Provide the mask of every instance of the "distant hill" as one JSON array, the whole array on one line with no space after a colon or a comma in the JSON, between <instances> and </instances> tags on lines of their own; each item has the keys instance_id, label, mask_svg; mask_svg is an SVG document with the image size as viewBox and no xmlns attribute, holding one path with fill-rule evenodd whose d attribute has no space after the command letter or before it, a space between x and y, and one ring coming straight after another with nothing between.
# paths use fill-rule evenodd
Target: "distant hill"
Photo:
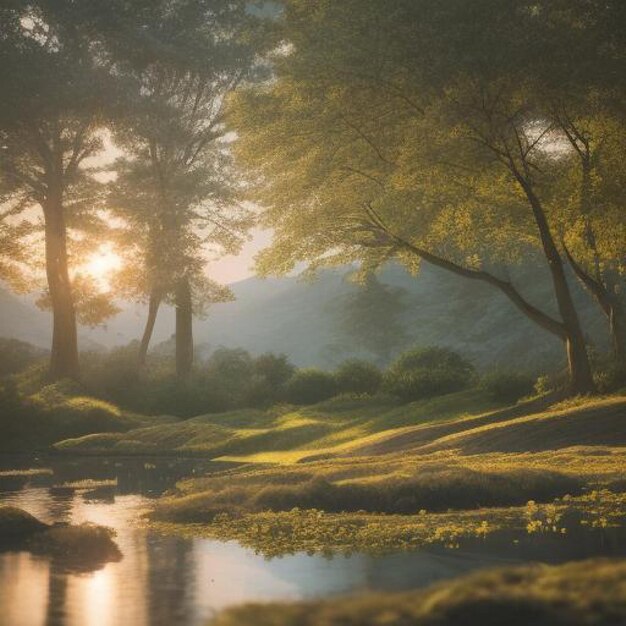
<instances>
[{"instance_id":1,"label":"distant hill","mask_svg":"<svg viewBox=\"0 0 626 626\"><path fill-rule=\"evenodd\" d=\"M213 306L206 319L195 321L194 336L201 355L219 346L244 348L255 354L269 351L286 353L297 365L330 367L351 356L372 357L343 337L339 331L335 312L347 295L360 288L347 279L348 269L323 272L315 282L304 282L295 278L267 279L251 278L231 285L237 300ZM413 277L397 266L390 266L380 276L381 282L404 289L406 308L403 319L409 338L404 348L414 345L432 345L449 346L473 360L477 366L534 369L557 366L562 363L563 357L559 341L527 320L504 296L490 286L462 279L443 271L425 266L418 277ZM48 346L50 331L50 314L38 310L31 301L0 290L0 336L13 337L44 347ZM145 317L145 307L131 304L102 328L81 330L81 350L122 345L140 337ZM524 269L513 280L531 301L549 310L555 310L547 277L536 270ZM594 303L576 285L575 294L590 340L600 349L606 349L608 343L604 321ZM161 311L155 329L153 346L170 338L174 327L174 311L165 306Z\"/></svg>"}]
</instances>

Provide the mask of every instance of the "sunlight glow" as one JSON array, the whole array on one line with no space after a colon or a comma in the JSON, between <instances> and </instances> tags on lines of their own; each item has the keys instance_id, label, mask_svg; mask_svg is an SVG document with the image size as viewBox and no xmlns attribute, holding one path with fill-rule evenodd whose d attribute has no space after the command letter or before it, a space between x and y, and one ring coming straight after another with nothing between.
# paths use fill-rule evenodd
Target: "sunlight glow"
<instances>
[{"instance_id":1,"label":"sunlight glow","mask_svg":"<svg viewBox=\"0 0 626 626\"><path fill-rule=\"evenodd\" d=\"M111 290L110 279L112 274L121 268L122 264L122 259L114 251L110 244L103 244L98 249L98 251L91 255L81 269L86 274L95 280L98 286L102 291L107 292Z\"/></svg>"}]
</instances>

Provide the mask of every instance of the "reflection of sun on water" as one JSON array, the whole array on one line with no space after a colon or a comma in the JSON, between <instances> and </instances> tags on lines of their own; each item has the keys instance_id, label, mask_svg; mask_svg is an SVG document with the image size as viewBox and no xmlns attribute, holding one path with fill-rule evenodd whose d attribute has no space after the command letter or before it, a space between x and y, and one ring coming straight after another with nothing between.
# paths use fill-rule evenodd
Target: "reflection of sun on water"
<instances>
[{"instance_id":1,"label":"reflection of sun on water","mask_svg":"<svg viewBox=\"0 0 626 626\"><path fill-rule=\"evenodd\" d=\"M110 244L102 244L95 253L91 255L87 261L80 269L83 272L95 280L100 290L106 292L111 290L110 280L112 274L121 268L122 264L122 260L114 251Z\"/></svg>"}]
</instances>

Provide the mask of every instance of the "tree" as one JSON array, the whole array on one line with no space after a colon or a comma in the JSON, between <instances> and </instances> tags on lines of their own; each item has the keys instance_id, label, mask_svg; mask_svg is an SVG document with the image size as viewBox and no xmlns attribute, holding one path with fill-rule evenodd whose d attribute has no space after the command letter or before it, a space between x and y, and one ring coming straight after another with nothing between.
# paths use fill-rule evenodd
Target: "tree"
<instances>
[{"instance_id":1,"label":"tree","mask_svg":"<svg viewBox=\"0 0 626 626\"><path fill-rule=\"evenodd\" d=\"M408 336L401 317L408 308L404 300L405 290L388 286L380 281L376 276L371 274L365 277L364 284L358 285L355 291L345 296L335 307L335 315L341 340L350 339L350 349L363 349L373 355L379 364L386 364L397 349L407 344Z\"/></svg>"},{"instance_id":2,"label":"tree","mask_svg":"<svg viewBox=\"0 0 626 626\"><path fill-rule=\"evenodd\" d=\"M598 45L603 37L615 38L617 31L606 16L621 11L616 3L592 3L598 14L588 16L584 4L576 3L544 20L544 6L483 0L469 4L452 0L439 3L397 2L391 12L379 1L322 5L303 0L292 0L285 11L285 39L291 43L275 61L276 81L262 90L250 90L237 101L241 158L256 171L259 183L255 197L265 205L264 223L277 231L273 246L259 258L261 272L286 272L303 260L312 268L354 261L372 269L394 256L415 272L423 260L470 279L487 282L502 291L530 319L562 340L567 351L572 391L586 393L594 388L583 335L566 276L557 227L564 214L552 203L560 169L554 150L554 121L548 91L567 101L572 88L591 90L599 87L591 69L604 76L618 65L619 49ZM545 262L550 272L558 316L529 302L506 276L506 267L532 256ZM558 54L565 42L575 40L581 23L587 36L573 58Z\"/></svg>"},{"instance_id":3,"label":"tree","mask_svg":"<svg viewBox=\"0 0 626 626\"><path fill-rule=\"evenodd\" d=\"M133 158L125 163L116 188L124 190L112 198L134 229L143 228L146 234L139 242L142 272L139 293L149 298L149 314L140 350L140 363L144 359L160 303L168 298L176 307L176 362L179 375L188 375L193 361L192 316L208 303L228 298L230 293L205 277L204 270L209 245L212 255L237 252L252 224L252 213L238 198L240 185L228 151L228 128L224 123L222 112L226 99L239 83L253 75L259 39L251 36L252 16L246 13L246 2L229 3L228 8L218 2L179 0L177 11L172 11L171 3L164 3L155 10L147 28L162 45L169 44L164 55L159 47L123 69L135 86L134 114L117 128L116 139Z\"/></svg>"},{"instance_id":4,"label":"tree","mask_svg":"<svg viewBox=\"0 0 626 626\"><path fill-rule=\"evenodd\" d=\"M562 225L562 247L576 276L597 302L608 321L615 360L622 370L626 372L626 304L624 297L626 267L623 254L626 231L622 191L626 182L623 156L626 152L623 124L590 101L587 111L594 110L595 115L572 116L565 110L558 111L555 116L558 126L572 148L571 155L567 160L559 199L566 209L566 217Z\"/></svg>"},{"instance_id":5,"label":"tree","mask_svg":"<svg viewBox=\"0 0 626 626\"><path fill-rule=\"evenodd\" d=\"M75 304L69 267L68 244L68 226L80 227L93 218L90 203L93 198L93 182L87 169L83 167L85 160L100 150L101 140L97 132L101 123L102 103L110 88L107 76L95 63L88 34L80 29L65 3L32 2L15 2L3 9L0 82L4 93L0 107L0 174L3 188L17 206L39 205L43 213L46 269L49 297L53 313L53 335L49 375L54 379L78 376L78 355Z\"/></svg>"}]
</instances>

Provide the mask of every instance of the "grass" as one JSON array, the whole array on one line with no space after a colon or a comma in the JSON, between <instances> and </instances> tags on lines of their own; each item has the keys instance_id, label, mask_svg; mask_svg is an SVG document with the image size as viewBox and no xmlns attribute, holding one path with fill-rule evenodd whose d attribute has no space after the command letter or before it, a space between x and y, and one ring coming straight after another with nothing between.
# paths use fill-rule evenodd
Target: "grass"
<instances>
[{"instance_id":1,"label":"grass","mask_svg":"<svg viewBox=\"0 0 626 626\"><path fill-rule=\"evenodd\" d=\"M117 479L105 479L101 480L87 479L82 479L84 480L66 482L59 486L63 488L67 488L80 490L85 489L95 489L105 487L115 487L118 483Z\"/></svg>"},{"instance_id":2,"label":"grass","mask_svg":"<svg viewBox=\"0 0 626 626\"><path fill-rule=\"evenodd\" d=\"M310 407L282 407L264 412L256 410L239 411L201 416L184 421L140 427L117 433L92 434L59 442L55 448L67 452L117 453L170 453L208 456L232 461L294 463L310 456L348 451L364 443L370 443L406 428L445 421L469 413L482 412L497 406L482 390L470 390L400 406L389 397L341 397Z\"/></svg>"},{"instance_id":3,"label":"grass","mask_svg":"<svg viewBox=\"0 0 626 626\"><path fill-rule=\"evenodd\" d=\"M389 626L493 626L504 624L511 626L614 626L626 622L626 562L614 562L606 560L594 560L554 567L535 565L494 570L475 574L437 585L423 591L404 593L372 594L324 601L283 604L249 604L227 610L211 622L211 626L242 626L252 624L260 626Z\"/></svg>"},{"instance_id":4,"label":"grass","mask_svg":"<svg viewBox=\"0 0 626 626\"><path fill-rule=\"evenodd\" d=\"M511 406L497 406L484 390L473 389L401 406L388 397L340 397L309 407L280 406L268 411L249 410L202 416L183 421L167 420L118 432L93 434L60 442L56 447L62 452L198 455L241 464L233 469L180 482L175 492L159 500L150 519L161 528L239 541L269 554L298 548L325 551L329 546L347 550L381 545L388 549L411 547L418 543L510 527L526 531L526 502L533 501L539 506L556 506L577 524L594 501L589 494L602 493L602 517L616 523L623 516L626 470L626 397L578 398L554 405L549 398L536 398Z\"/></svg>"},{"instance_id":5,"label":"grass","mask_svg":"<svg viewBox=\"0 0 626 626\"><path fill-rule=\"evenodd\" d=\"M183 421L166 422L110 433L92 434L59 442L56 447L59 451L102 454L167 454L206 456L220 460L241 463L290 465L319 459L352 456L372 457L400 453L422 454L455 449L467 454L536 451L578 446L605 446L626 444L626 397L622 395L607 398L579 399L573 404L550 406L547 400L538 399L510 407L497 407L483 390L465 391L401 406L394 404L387 398L341 397L307 408L284 407L279 410L263 412L254 410L202 416Z\"/></svg>"},{"instance_id":6,"label":"grass","mask_svg":"<svg viewBox=\"0 0 626 626\"><path fill-rule=\"evenodd\" d=\"M121 561L122 555L114 540L115 534L112 529L87 522L79 525L53 526L40 533L34 534L27 544L28 549L34 554L50 557L58 562L61 566L74 571L93 571L99 569L109 562Z\"/></svg>"},{"instance_id":7,"label":"grass","mask_svg":"<svg viewBox=\"0 0 626 626\"><path fill-rule=\"evenodd\" d=\"M126 412L113 404L87 396L67 396L53 385L42 389L38 393L27 396L20 396L0 389L0 428L3 433L0 450L9 452L43 450L49 449L54 443L70 438L77 438L99 433L122 433L148 424L155 425L175 421L172 417L148 417Z\"/></svg>"},{"instance_id":8,"label":"grass","mask_svg":"<svg viewBox=\"0 0 626 626\"><path fill-rule=\"evenodd\" d=\"M48 468L30 468L28 469L16 469L6 470L0 471L0 478L11 477L30 477L48 475L52 475L53 471Z\"/></svg>"},{"instance_id":9,"label":"grass","mask_svg":"<svg viewBox=\"0 0 626 626\"><path fill-rule=\"evenodd\" d=\"M426 420L411 427L379 431L376 445L372 446L371 435L364 436L369 443L346 449L341 443L326 454L302 457L301 450L256 452L252 457L238 457L242 461L254 461L236 469L180 482L175 493L160 499L150 518L161 527L225 539L236 539L269 555L300 549L324 551L330 547L346 550L382 547L393 550L452 536L510 528L526 531L526 502L533 501L538 506L556 506L576 527L595 504L602 518L618 524L625 515L626 448L618 445L561 445L572 441L572 433L600 432L596 425L601 423L606 442L616 433L618 442L626 401L623 397L583 400L572 405L546 409L534 404L535 412L525 416L528 404L472 416ZM517 436L519 427L542 429L542 446L531 452L508 451L519 446L503 435ZM496 437L502 445L469 448L469 441L485 442L485 436ZM305 417L319 416L329 408L316 406ZM455 436L462 437L465 447L448 445ZM351 413L355 408L343 406L338 413ZM424 406L419 404L407 410L419 412ZM352 430L358 427L352 420L347 427ZM327 419L338 419L334 412Z\"/></svg>"},{"instance_id":10,"label":"grass","mask_svg":"<svg viewBox=\"0 0 626 626\"><path fill-rule=\"evenodd\" d=\"M148 524L156 531L192 537L203 537L227 541L233 540L268 557L273 557L300 552L327 554L361 552L377 554L409 550L435 543L451 548L458 548L460 539L483 536L505 530L520 533L552 533L563 534L583 528L600 528L619 525L623 522L626 494L600 490L577 497L564 497L543 505L533 501L519 507L483 508L443 513L430 513L424 510L415 515L389 515L365 513L330 513L314 509L306 510L296 509L286 512L243 513L239 515L219 514L213 516L210 523L189 523L153 521Z\"/></svg>"},{"instance_id":11,"label":"grass","mask_svg":"<svg viewBox=\"0 0 626 626\"><path fill-rule=\"evenodd\" d=\"M333 481L320 476L292 476L292 481L283 481L289 475L280 475L281 481L272 481L269 473L264 474L268 481L238 479L233 486L230 480L215 480L200 493L164 500L154 511L155 519L185 522L211 522L214 516L223 513L231 515L268 511L279 512L295 509L318 509L333 513L362 511L371 513L414 514L422 510L437 511L468 509L492 506L521 505L532 499L544 502L566 494L577 495L582 492L584 482L572 476L534 469L491 472L452 468L448 469L439 467L407 477L396 476L378 477L374 480L357 479Z\"/></svg>"}]
</instances>

